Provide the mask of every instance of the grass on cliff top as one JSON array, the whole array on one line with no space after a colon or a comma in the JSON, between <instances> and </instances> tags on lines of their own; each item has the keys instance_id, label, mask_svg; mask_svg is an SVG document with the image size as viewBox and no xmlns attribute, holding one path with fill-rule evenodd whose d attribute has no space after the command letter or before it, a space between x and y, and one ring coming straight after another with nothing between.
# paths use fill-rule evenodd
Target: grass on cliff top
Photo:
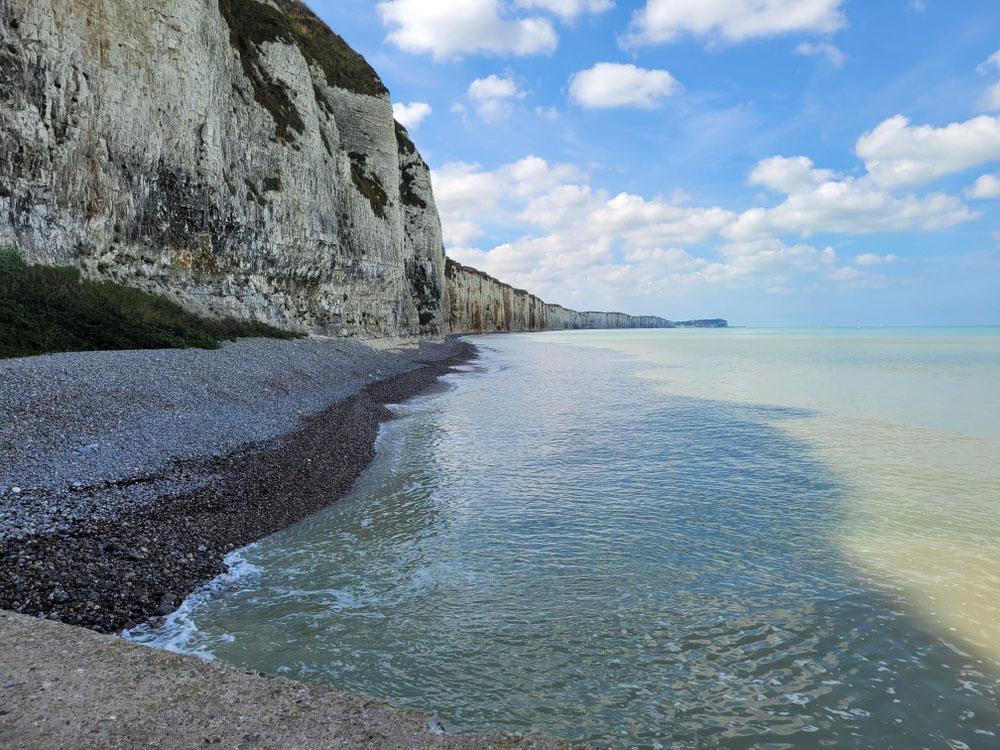
<instances>
[{"instance_id":1,"label":"grass on cliff top","mask_svg":"<svg viewBox=\"0 0 1000 750\"><path fill-rule=\"evenodd\" d=\"M78 268L30 265L15 251L0 247L0 359L70 351L201 347L208 349L218 348L221 341L251 336L297 338L298 334L283 331L261 323L226 319L209 319L190 313L167 299L119 284L82 279Z\"/></svg>"},{"instance_id":2,"label":"grass on cliff top","mask_svg":"<svg viewBox=\"0 0 1000 750\"><path fill-rule=\"evenodd\" d=\"M244 74L252 85L255 100L271 113L276 125L275 138L281 142L291 141L305 132L305 124L288 88L282 81L276 80L262 64L260 57L262 45L268 42L280 42L296 45L308 62L321 68L329 84L363 94L381 96L388 93L374 69L338 35L331 30L300 0L277 0L280 10L258 0L220 0L219 9L230 30L230 43L239 54ZM317 101L323 102L317 89Z\"/></svg>"},{"instance_id":3,"label":"grass on cliff top","mask_svg":"<svg viewBox=\"0 0 1000 750\"><path fill-rule=\"evenodd\" d=\"M378 75L365 58L348 45L344 39L334 32L301 0L276 0L279 6L291 23L295 33L295 40L307 60L318 65L324 72L330 85L337 86L357 93L378 96L389 94Z\"/></svg>"}]
</instances>

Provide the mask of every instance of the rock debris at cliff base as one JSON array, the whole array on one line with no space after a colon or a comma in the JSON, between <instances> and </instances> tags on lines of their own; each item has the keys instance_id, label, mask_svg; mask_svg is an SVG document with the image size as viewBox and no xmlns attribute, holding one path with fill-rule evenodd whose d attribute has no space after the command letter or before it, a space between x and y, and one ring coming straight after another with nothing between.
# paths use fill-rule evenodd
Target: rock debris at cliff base
<instances>
[{"instance_id":1,"label":"rock debris at cliff base","mask_svg":"<svg viewBox=\"0 0 1000 750\"><path fill-rule=\"evenodd\" d=\"M190 591L223 571L225 554L294 523L345 494L372 458L379 424L392 416L385 406L417 394L454 366L475 356L473 345L454 340L397 353L381 353L354 341L316 340L287 342L253 339L212 351L98 352L12 360L1 365L0 420L5 426L0 451L11 458L0 470L0 607L109 632L173 610Z\"/></svg>"}]
</instances>

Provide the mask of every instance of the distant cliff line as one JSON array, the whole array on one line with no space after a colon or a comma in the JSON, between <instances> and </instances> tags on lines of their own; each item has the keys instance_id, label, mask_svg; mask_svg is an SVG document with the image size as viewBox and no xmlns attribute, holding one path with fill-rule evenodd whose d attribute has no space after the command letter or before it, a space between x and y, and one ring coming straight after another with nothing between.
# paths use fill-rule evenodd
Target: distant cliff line
<instances>
[{"instance_id":1,"label":"distant cliff line","mask_svg":"<svg viewBox=\"0 0 1000 750\"><path fill-rule=\"evenodd\" d=\"M87 278L115 281L162 295L201 315L252 320L295 332L368 338L433 337L454 332L724 325L724 321L674 323L657 317L569 311L456 264L446 285L446 257L429 169L403 126L394 121L389 93L374 69L300 0L175 0L165 3L0 0L0 245L16 249L31 263L78 267Z\"/></svg>"},{"instance_id":2,"label":"distant cliff line","mask_svg":"<svg viewBox=\"0 0 1000 750\"><path fill-rule=\"evenodd\" d=\"M587 329L678 328L702 327L717 328L728 327L725 319L673 321L656 316L635 316L619 312L574 311L557 304L547 303L523 289L515 288L481 271L446 258L445 279L445 315L450 333L537 331Z\"/></svg>"}]
</instances>

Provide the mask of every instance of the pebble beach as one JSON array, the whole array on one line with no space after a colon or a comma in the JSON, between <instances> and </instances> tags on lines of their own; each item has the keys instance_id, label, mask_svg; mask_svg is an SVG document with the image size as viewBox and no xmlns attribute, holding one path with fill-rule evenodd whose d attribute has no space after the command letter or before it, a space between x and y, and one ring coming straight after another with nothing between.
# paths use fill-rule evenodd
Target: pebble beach
<instances>
[{"instance_id":1,"label":"pebble beach","mask_svg":"<svg viewBox=\"0 0 1000 750\"><path fill-rule=\"evenodd\" d=\"M374 443L380 423L391 416L384 404L402 401L427 387L440 375L474 356L474 346L453 340L382 352L361 342L318 338L296 341L247 339L217 349L70 353L11 360L0 365L0 455L0 608L112 633L173 610L190 591L224 571L224 555L291 524L345 494L374 455Z\"/></svg>"}]
</instances>

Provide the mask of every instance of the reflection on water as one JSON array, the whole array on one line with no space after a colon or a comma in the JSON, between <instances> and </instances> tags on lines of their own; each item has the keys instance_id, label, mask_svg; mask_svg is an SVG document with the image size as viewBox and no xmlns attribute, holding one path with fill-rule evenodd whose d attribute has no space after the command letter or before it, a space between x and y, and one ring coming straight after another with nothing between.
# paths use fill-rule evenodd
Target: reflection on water
<instances>
[{"instance_id":1,"label":"reflection on water","mask_svg":"<svg viewBox=\"0 0 1000 750\"><path fill-rule=\"evenodd\" d=\"M961 549L961 564L983 572L996 559L997 529L967 518L967 539L939 534L935 510L902 489L897 493L912 504L899 522L915 531L893 549L879 522L870 535L860 533L891 506L874 494L881 508L866 508L862 473L898 459L905 474L907 458L867 456L870 466L846 476L836 443L869 440L787 385L781 394L760 398L749 360L739 390L698 378L708 334L671 339L671 331L621 337L609 349L562 346L555 341L611 346L608 337L519 336L484 339L483 370L451 377L451 392L418 399L398 409L402 417L382 431L378 458L349 498L241 553L244 567L237 575L190 599L163 629L133 633L137 639L210 654L235 663L319 681L439 712L448 730L482 730L497 727L543 732L615 747L995 747L999 713L997 667L951 623L958 603L943 600L935 611L913 593L935 582L874 574L873 558L899 571L895 558L955 561L942 551L942 538ZM989 596L962 604L968 620L989 618ZM960 497L956 513L989 507L989 498ZM813 425L842 430L837 439L816 443ZM887 406L871 419L888 430L894 408ZM996 591L993 567L979 592ZM960 577L954 570L942 570L940 582ZM919 424L914 429L941 432L940 426ZM980 449L989 436L968 437Z\"/></svg>"}]
</instances>

